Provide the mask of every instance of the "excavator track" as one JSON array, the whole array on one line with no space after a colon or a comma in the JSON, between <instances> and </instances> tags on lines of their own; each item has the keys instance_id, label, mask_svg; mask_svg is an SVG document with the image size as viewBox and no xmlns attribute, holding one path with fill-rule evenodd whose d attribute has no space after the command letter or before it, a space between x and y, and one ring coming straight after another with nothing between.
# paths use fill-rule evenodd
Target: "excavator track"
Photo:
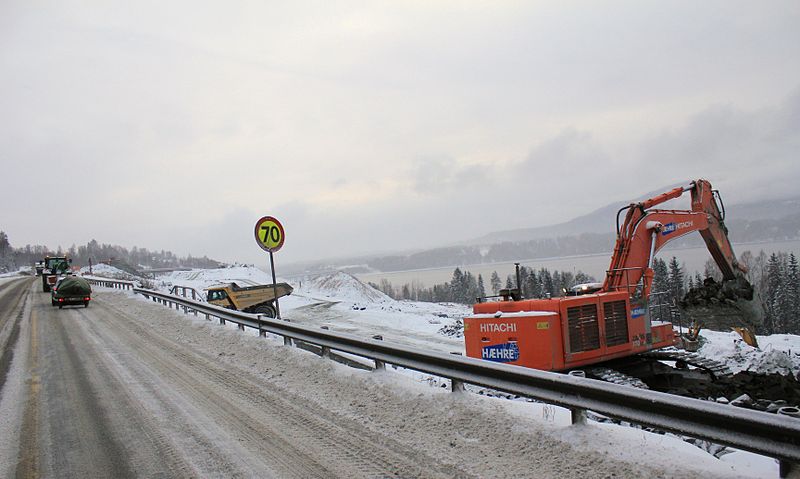
<instances>
[{"instance_id":1,"label":"excavator track","mask_svg":"<svg viewBox=\"0 0 800 479\"><path fill-rule=\"evenodd\" d=\"M628 375L616 370L604 367L598 367L590 369L588 372L591 376L600 380L620 385L624 385L642 389L649 389L649 387L641 380L635 377Z\"/></svg>"},{"instance_id":2,"label":"excavator track","mask_svg":"<svg viewBox=\"0 0 800 479\"><path fill-rule=\"evenodd\" d=\"M733 372L724 363L700 355L695 353L679 350L675 348L665 348L658 350L641 353L637 356L663 361L682 361L686 364L705 370L712 375L715 379L728 378L733 376Z\"/></svg>"}]
</instances>

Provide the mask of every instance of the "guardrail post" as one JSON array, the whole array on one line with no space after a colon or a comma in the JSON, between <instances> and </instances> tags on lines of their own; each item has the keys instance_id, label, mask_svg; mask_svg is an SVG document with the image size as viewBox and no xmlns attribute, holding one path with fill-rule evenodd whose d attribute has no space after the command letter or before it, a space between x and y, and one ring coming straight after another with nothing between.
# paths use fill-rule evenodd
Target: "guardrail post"
<instances>
[{"instance_id":1,"label":"guardrail post","mask_svg":"<svg viewBox=\"0 0 800 479\"><path fill-rule=\"evenodd\" d=\"M265 316L265 314L261 313L259 314L258 315L258 323L259 337L266 337L266 331L262 330L262 323L263 319Z\"/></svg>"},{"instance_id":2,"label":"guardrail post","mask_svg":"<svg viewBox=\"0 0 800 479\"><path fill-rule=\"evenodd\" d=\"M221 316L219 319L219 324L221 325L225 325L226 323L226 322Z\"/></svg>"},{"instance_id":3,"label":"guardrail post","mask_svg":"<svg viewBox=\"0 0 800 479\"><path fill-rule=\"evenodd\" d=\"M456 393L460 393L465 391L465 386L463 382L459 380L453 379L451 379L451 392Z\"/></svg>"},{"instance_id":4,"label":"guardrail post","mask_svg":"<svg viewBox=\"0 0 800 479\"><path fill-rule=\"evenodd\" d=\"M289 346L291 347L293 345L292 338L288 336L284 336L284 346Z\"/></svg>"},{"instance_id":5,"label":"guardrail post","mask_svg":"<svg viewBox=\"0 0 800 479\"><path fill-rule=\"evenodd\" d=\"M324 358L330 358L330 347L324 346L322 346L321 349L321 357Z\"/></svg>"},{"instance_id":6,"label":"guardrail post","mask_svg":"<svg viewBox=\"0 0 800 479\"><path fill-rule=\"evenodd\" d=\"M383 371L386 369L385 362L381 360L375 359L374 358L375 366L374 371ZM383 340L383 336L381 335L374 335L373 334L372 339L377 340Z\"/></svg>"},{"instance_id":7,"label":"guardrail post","mask_svg":"<svg viewBox=\"0 0 800 479\"><path fill-rule=\"evenodd\" d=\"M459 380L453 379L451 377L451 392L458 393L466 391L464 382ZM459 355L460 357L461 353L459 352L452 352L449 354L455 355Z\"/></svg>"},{"instance_id":8,"label":"guardrail post","mask_svg":"<svg viewBox=\"0 0 800 479\"><path fill-rule=\"evenodd\" d=\"M245 331L245 326L243 324L239 324L237 325L239 330L244 331Z\"/></svg>"},{"instance_id":9,"label":"guardrail post","mask_svg":"<svg viewBox=\"0 0 800 479\"><path fill-rule=\"evenodd\" d=\"M211 321L209 320L211 319L209 314L207 313L205 313L205 318L207 321Z\"/></svg>"},{"instance_id":10,"label":"guardrail post","mask_svg":"<svg viewBox=\"0 0 800 479\"><path fill-rule=\"evenodd\" d=\"M781 479L788 477L792 472L800 470L800 465L784 460L779 460L779 475ZM782 407L776 412L780 415L794 418L800 418L800 409L794 407L788 406L786 407Z\"/></svg>"},{"instance_id":11,"label":"guardrail post","mask_svg":"<svg viewBox=\"0 0 800 479\"><path fill-rule=\"evenodd\" d=\"M582 408L574 407L570 408L571 416L571 423L574 425L584 425L587 423L586 410ZM569 372L570 376L586 378L585 372L581 370L574 370Z\"/></svg>"}]
</instances>

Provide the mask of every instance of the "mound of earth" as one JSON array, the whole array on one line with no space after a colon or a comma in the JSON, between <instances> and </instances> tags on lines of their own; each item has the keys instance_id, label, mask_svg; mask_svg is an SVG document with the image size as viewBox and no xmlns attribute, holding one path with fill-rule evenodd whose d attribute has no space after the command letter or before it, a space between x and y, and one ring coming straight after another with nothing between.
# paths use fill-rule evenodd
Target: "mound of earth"
<instances>
[{"instance_id":1,"label":"mound of earth","mask_svg":"<svg viewBox=\"0 0 800 479\"><path fill-rule=\"evenodd\" d=\"M338 272L330 274L322 275L313 278L306 283L304 289L319 293L338 300L356 303L388 303L394 301L383 293L363 283L353 276L343 272Z\"/></svg>"}]
</instances>

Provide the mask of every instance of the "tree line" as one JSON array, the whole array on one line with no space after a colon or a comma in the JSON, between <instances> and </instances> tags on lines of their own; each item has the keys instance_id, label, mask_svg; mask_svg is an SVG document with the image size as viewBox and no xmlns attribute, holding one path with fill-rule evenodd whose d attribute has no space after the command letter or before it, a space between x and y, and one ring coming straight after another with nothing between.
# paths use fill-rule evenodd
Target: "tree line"
<instances>
[{"instance_id":1,"label":"tree line","mask_svg":"<svg viewBox=\"0 0 800 479\"><path fill-rule=\"evenodd\" d=\"M768 255L763 251L756 255L749 251L744 251L738 259L747 269L746 278L753 286L764 313L764 328L758 334L800 334L800 266L794 253L779 252ZM433 302L451 302L471 305L480 297L498 294L502 288L516 288L516 279L514 273L502 279L494 270L487 285L483 277L456 267L450 281L427 287L417 280L397 287L385 279L371 285L394 299ZM708 260L702 272L689 273L674 255L669 261L657 257L653 261L654 278L652 291L661 295L658 300L677 305L687 292L693 288L703 286L705 278L714 278L717 282L722 281L722 275L712 258ZM520 271L522 294L524 298L539 298L564 296L564 291L577 284L597 281L593 277L580 272L550 271L546 268L537 269L521 266Z\"/></svg>"},{"instance_id":2,"label":"tree line","mask_svg":"<svg viewBox=\"0 0 800 479\"><path fill-rule=\"evenodd\" d=\"M48 255L66 255L73 260L73 266L88 266L90 261L94 264L103 262L117 264L126 264L136 269L141 267L152 268L188 267L193 268L217 268L222 264L205 256L196 258L190 255L184 257L179 257L168 250L152 251L134 246L131 250L118 245L102 244L93 239L85 245L77 246L73 245L66 249L58 246L55 250L43 245L27 245L17 248L11 246L8 236L4 231L0 231L0 272L12 271L22 267L31 266Z\"/></svg>"},{"instance_id":3,"label":"tree line","mask_svg":"<svg viewBox=\"0 0 800 479\"><path fill-rule=\"evenodd\" d=\"M368 283L373 287L383 292L394 299L433 302L451 302L465 304L473 304L480 298L488 297L487 290L494 296L498 295L501 289L509 289L516 288L516 274L509 274L504 282L495 270L490 277L488 289L481 274L475 276L470 272L456 267L450 281L427 287L416 281L397 287L384 278L378 283ZM594 278L581 272L555 271L551 273L547 268L536 269L520 266L520 279L522 296L530 299L562 296L566 290L577 284L595 282Z\"/></svg>"}]
</instances>

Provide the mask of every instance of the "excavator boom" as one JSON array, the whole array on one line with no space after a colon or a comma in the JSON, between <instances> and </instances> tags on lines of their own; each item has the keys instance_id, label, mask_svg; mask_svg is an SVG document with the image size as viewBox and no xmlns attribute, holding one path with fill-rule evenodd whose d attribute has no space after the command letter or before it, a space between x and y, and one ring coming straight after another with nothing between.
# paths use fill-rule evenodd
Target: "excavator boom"
<instances>
[{"instance_id":1,"label":"excavator boom","mask_svg":"<svg viewBox=\"0 0 800 479\"><path fill-rule=\"evenodd\" d=\"M623 290L632 291L644 278L643 293L645 298L649 295L653 277L651 265L654 254L667 243L693 231L698 231L703 238L712 256L726 279L735 279L738 272L746 271L737 261L728 237L727 229L724 224L724 210L717 205L718 194L706 180L700 179L685 187L680 187L639 203L633 203L619 211L618 215L627 210L623 224L618 226L616 243L613 255L603 288L606 292ZM687 191L691 193L691 210L670 210L656 209L653 207L681 196Z\"/></svg>"}]
</instances>

